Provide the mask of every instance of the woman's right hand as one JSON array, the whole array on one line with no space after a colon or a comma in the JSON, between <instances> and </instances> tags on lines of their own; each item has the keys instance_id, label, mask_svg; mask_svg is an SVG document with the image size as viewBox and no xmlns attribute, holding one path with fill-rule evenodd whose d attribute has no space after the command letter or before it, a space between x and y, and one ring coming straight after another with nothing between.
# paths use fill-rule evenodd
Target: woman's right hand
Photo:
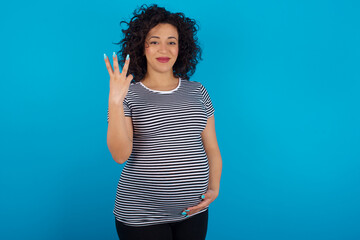
<instances>
[{"instance_id":1,"label":"woman's right hand","mask_svg":"<svg viewBox=\"0 0 360 240\"><path fill-rule=\"evenodd\" d=\"M109 58L104 56L105 63L110 77L110 84L109 101L119 104L122 104L127 94L130 84L131 80L133 79L133 75L125 76L127 75L130 59L128 54L127 56L127 60L126 58L125 63L122 69L122 71L120 74L119 68L118 61L117 57L115 53L113 53L113 59L114 71L112 68Z\"/></svg>"}]
</instances>

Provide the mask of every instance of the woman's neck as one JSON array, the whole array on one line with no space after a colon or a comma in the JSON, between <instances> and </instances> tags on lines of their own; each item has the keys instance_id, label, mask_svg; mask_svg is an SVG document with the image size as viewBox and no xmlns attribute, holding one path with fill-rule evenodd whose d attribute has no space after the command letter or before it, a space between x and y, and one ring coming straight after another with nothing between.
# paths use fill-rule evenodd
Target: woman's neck
<instances>
[{"instance_id":1,"label":"woman's neck","mask_svg":"<svg viewBox=\"0 0 360 240\"><path fill-rule=\"evenodd\" d=\"M175 87L178 85L178 78L174 76L172 72L165 73L153 72L147 72L143 79L142 78L141 82L148 87L153 89L162 90Z\"/></svg>"}]
</instances>

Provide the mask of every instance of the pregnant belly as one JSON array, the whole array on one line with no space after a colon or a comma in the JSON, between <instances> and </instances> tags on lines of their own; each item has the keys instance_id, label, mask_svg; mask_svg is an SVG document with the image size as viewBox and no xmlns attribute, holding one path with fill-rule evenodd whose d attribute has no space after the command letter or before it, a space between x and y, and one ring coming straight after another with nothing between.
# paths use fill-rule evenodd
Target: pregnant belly
<instances>
[{"instance_id":1,"label":"pregnant belly","mask_svg":"<svg viewBox=\"0 0 360 240\"><path fill-rule=\"evenodd\" d=\"M178 170L170 169L159 171L151 171L137 170L129 168L124 168L118 185L117 198L118 203L128 209L133 207L135 209L139 210L138 206L142 206L140 211L154 211L158 213L173 216L179 215L186 208L199 204L201 200L201 195L205 193L208 185L209 171L208 163L206 163L190 170L188 169Z\"/></svg>"}]
</instances>

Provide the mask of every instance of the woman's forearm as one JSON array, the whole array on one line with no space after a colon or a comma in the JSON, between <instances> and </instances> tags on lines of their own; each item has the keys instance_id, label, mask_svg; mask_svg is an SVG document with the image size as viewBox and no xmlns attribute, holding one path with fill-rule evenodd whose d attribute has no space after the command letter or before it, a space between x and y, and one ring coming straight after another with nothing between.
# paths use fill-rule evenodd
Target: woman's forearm
<instances>
[{"instance_id":1,"label":"woman's forearm","mask_svg":"<svg viewBox=\"0 0 360 240\"><path fill-rule=\"evenodd\" d=\"M222 170L222 160L219 148L215 148L217 149L207 150L206 152L208 159L210 171L209 176L209 180L208 189L214 190L218 195L220 187L220 182Z\"/></svg>"},{"instance_id":2,"label":"woman's forearm","mask_svg":"<svg viewBox=\"0 0 360 240\"><path fill-rule=\"evenodd\" d=\"M121 164L125 162L129 157L132 151L132 140L129 136L126 125L124 112L123 105L109 101L109 118L107 136L107 144L112 156L115 161Z\"/></svg>"}]
</instances>

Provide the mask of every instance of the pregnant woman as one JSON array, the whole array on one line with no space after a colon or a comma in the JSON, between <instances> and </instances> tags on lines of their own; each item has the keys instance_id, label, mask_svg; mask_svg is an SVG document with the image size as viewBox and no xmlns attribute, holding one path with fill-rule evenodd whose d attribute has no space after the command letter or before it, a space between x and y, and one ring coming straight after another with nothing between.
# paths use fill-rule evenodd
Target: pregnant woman
<instances>
[{"instance_id":1,"label":"pregnant woman","mask_svg":"<svg viewBox=\"0 0 360 240\"><path fill-rule=\"evenodd\" d=\"M113 159L120 164L125 164L118 183L114 208L115 224L119 238L123 240L153 240L178 240L205 239L207 231L209 204L215 200L219 193L222 162L215 131L214 109L209 95L206 89L201 83L189 80L201 58L201 51L196 38L197 26L195 21L186 17L181 13L172 13L156 5L149 6L144 5L134 11L134 15L127 24L128 28L123 30L124 38L120 43L119 61L116 54L112 55L113 69L108 57L104 55L106 66L110 76L107 143ZM122 70L119 69L119 62L124 64Z\"/></svg>"}]
</instances>

